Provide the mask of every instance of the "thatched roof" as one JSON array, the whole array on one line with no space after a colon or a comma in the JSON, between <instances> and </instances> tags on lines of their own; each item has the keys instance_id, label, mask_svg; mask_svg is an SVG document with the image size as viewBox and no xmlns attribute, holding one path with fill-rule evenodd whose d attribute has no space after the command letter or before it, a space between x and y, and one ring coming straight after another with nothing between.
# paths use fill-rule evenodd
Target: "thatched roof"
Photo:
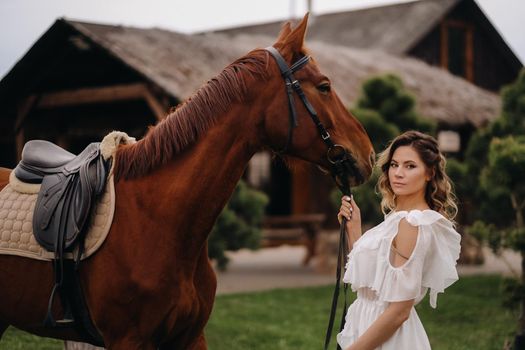
<instances>
[{"instance_id":1,"label":"thatched roof","mask_svg":"<svg viewBox=\"0 0 525 350\"><path fill-rule=\"evenodd\" d=\"M201 35L186 35L159 29L144 29L67 21L70 25L166 91L179 99L187 98L200 86L212 77L218 74L226 65L255 47L264 47L273 43L273 38L257 35L231 35L212 33ZM350 106L356 101L363 81L374 75L386 73L395 73L401 77L409 90L416 96L419 111L424 115L450 125L458 125L469 123L475 126L481 126L498 115L500 107L500 98L496 95L481 89L460 78L454 76L444 70L430 66L418 60L394 56L383 52L359 49L354 49L308 40L307 45L318 62L323 72L332 79L335 88L344 103Z\"/></svg>"},{"instance_id":2,"label":"thatched roof","mask_svg":"<svg viewBox=\"0 0 525 350\"><path fill-rule=\"evenodd\" d=\"M433 28L437 25L444 15L462 0L423 0L417 1L373 7L364 9L317 15L311 23L308 30L310 39L349 47L375 49L396 54L405 53ZM217 32L233 35L244 34L258 34L268 35L278 32L282 22L278 21L255 25L251 25L219 30Z\"/></svg>"}]
</instances>

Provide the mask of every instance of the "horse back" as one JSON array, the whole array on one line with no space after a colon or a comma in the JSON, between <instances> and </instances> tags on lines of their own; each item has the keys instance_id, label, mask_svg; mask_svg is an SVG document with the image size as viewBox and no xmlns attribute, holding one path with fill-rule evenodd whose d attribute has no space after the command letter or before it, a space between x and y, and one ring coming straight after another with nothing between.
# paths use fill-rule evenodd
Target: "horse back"
<instances>
[{"instance_id":1,"label":"horse back","mask_svg":"<svg viewBox=\"0 0 525 350\"><path fill-rule=\"evenodd\" d=\"M0 167L0 190L4 188L9 182L9 176L12 170L7 168Z\"/></svg>"}]
</instances>

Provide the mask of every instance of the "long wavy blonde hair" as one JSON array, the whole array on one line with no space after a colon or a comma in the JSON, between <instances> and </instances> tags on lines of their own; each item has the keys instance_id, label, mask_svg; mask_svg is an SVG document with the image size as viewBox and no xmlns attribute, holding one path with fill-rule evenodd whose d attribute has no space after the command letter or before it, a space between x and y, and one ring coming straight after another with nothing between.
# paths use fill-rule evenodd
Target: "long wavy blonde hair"
<instances>
[{"instance_id":1,"label":"long wavy blonde hair","mask_svg":"<svg viewBox=\"0 0 525 350\"><path fill-rule=\"evenodd\" d=\"M412 130L404 133L395 138L383 152L379 156L377 166L382 170L377 183L377 191L382 195L381 207L383 214L387 214L395 209L396 203L395 195L389 183L388 172L393 155L396 149L401 146L411 146L418 154L425 165L427 170L431 177L427 184L425 192L425 199L429 207L453 221L458 211L455 194L453 192L452 183L445 171L446 161L444 156L440 151L436 139L426 134Z\"/></svg>"}]
</instances>

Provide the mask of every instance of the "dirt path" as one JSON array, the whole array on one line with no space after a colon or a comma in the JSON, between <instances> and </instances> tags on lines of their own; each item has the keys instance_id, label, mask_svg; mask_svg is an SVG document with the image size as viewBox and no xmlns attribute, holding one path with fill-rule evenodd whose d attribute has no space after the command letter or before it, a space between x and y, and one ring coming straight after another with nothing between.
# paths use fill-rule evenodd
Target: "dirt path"
<instances>
[{"instance_id":1,"label":"dirt path","mask_svg":"<svg viewBox=\"0 0 525 350\"><path fill-rule=\"evenodd\" d=\"M277 248L268 248L255 251L243 250L228 254L231 260L228 270L224 272L218 272L218 294L256 291L272 289L325 285L333 284L335 280L334 273L328 274L319 273L311 266L302 266L301 261L306 253L303 247L282 246ZM458 272L460 276L479 274L489 274L500 273L506 275L512 275L512 270L521 273L520 262L521 258L518 253L507 251L503 253L503 258L495 257L487 247L484 252L486 260L483 265L475 266L458 266Z\"/></svg>"},{"instance_id":2,"label":"dirt path","mask_svg":"<svg viewBox=\"0 0 525 350\"><path fill-rule=\"evenodd\" d=\"M281 246L276 248L265 248L254 252L244 249L237 252L227 254L231 260L226 272L217 272L218 280L218 294L265 290L277 288L285 288L324 285L332 283L335 277L331 275L317 273L312 266L304 266L300 263L307 251L302 247Z\"/></svg>"}]
</instances>

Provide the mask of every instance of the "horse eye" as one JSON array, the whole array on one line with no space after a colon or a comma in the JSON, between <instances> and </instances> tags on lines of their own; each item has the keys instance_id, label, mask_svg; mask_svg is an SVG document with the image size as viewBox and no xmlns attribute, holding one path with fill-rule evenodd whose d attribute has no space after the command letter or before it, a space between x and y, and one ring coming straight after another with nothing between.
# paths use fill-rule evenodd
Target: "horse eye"
<instances>
[{"instance_id":1,"label":"horse eye","mask_svg":"<svg viewBox=\"0 0 525 350\"><path fill-rule=\"evenodd\" d=\"M330 92L331 88L330 83L326 82L322 83L317 86L318 91L319 91L324 94L326 94Z\"/></svg>"}]
</instances>

